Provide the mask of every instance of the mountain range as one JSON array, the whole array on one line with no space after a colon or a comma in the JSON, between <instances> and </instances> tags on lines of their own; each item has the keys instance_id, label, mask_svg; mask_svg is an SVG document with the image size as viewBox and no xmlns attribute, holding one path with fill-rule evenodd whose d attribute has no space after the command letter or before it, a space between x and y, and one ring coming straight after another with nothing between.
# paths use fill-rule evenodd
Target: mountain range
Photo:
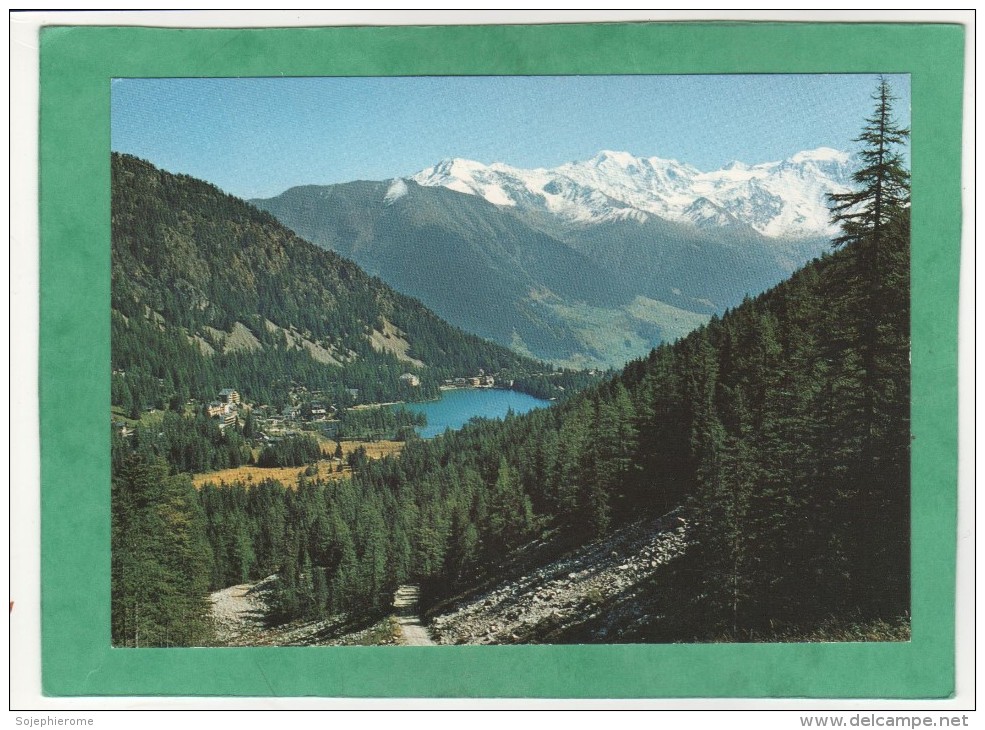
<instances>
[{"instance_id":1,"label":"mountain range","mask_svg":"<svg viewBox=\"0 0 985 730\"><path fill-rule=\"evenodd\" d=\"M690 165L657 157L640 158L625 152L603 151L586 161L567 163L552 169L520 169L500 163L489 165L463 159L447 159L410 177L425 186L439 186L484 198L493 204L547 213L569 224L594 224L622 220L648 221L658 218L706 228L746 226L770 238L806 238L833 233L825 200L827 193L844 192L850 181L853 163L849 154L825 147L797 153L786 160L750 165L736 160L717 171L703 172Z\"/></svg>"},{"instance_id":2,"label":"mountain range","mask_svg":"<svg viewBox=\"0 0 985 730\"><path fill-rule=\"evenodd\" d=\"M551 169L525 169L460 159L446 159L409 177L383 181L294 187L273 198L251 200L304 238L348 257L398 290L417 298L452 324L530 356L573 367L618 366L662 342L675 340L703 322L776 283L826 248L831 234L825 195L847 190L852 168L850 155L826 147L799 153L783 161L754 164L735 162L710 173L677 161L610 151Z\"/></svg>"}]
</instances>

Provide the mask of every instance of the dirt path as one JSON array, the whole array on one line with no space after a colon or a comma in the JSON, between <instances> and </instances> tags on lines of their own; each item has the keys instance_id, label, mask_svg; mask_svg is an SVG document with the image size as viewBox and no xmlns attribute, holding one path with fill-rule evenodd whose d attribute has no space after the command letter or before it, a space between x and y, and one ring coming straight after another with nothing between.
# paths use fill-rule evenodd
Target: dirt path
<instances>
[{"instance_id":1,"label":"dirt path","mask_svg":"<svg viewBox=\"0 0 985 730\"><path fill-rule=\"evenodd\" d=\"M404 585L399 587L394 596L394 607L398 623L401 629L405 645L414 646L429 646L434 644L427 631L421 623L418 614L419 586Z\"/></svg>"},{"instance_id":2,"label":"dirt path","mask_svg":"<svg viewBox=\"0 0 985 730\"><path fill-rule=\"evenodd\" d=\"M222 646L315 646L338 645L393 645L398 643L396 633L389 618L371 624L353 619L345 614L335 614L313 619L299 619L276 625L269 624L269 603L277 576L270 576L257 583L236 585L211 594L212 614L217 643Z\"/></svg>"}]
</instances>

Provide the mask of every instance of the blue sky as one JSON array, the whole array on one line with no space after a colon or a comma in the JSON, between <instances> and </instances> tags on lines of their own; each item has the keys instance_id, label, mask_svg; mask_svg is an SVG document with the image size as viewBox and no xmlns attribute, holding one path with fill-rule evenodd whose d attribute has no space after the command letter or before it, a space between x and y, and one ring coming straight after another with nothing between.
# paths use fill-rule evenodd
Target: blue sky
<instances>
[{"instance_id":1,"label":"blue sky","mask_svg":"<svg viewBox=\"0 0 985 730\"><path fill-rule=\"evenodd\" d=\"M242 198L273 196L294 185L339 183L359 179L379 180L409 175L446 157L463 157L489 163L499 161L520 167L549 167L590 157L601 149L622 150L641 156L673 158L707 171L735 160L752 163L782 159L802 150L825 146L849 151L873 107L874 75L760 75L750 76L399 77L375 78L119 79L112 84L112 149L137 155L165 169L207 180ZM909 126L909 76L887 76L896 96L896 120Z\"/></svg>"}]
</instances>

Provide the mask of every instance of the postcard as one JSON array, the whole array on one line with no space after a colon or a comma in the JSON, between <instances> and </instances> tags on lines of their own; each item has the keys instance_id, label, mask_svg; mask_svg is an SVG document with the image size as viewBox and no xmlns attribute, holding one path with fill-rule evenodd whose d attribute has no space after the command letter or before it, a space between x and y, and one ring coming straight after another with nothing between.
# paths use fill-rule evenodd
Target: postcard
<instances>
[{"instance_id":1,"label":"postcard","mask_svg":"<svg viewBox=\"0 0 985 730\"><path fill-rule=\"evenodd\" d=\"M41 40L41 369L43 677L53 696L118 695L393 697L947 697L954 689L957 328L963 29L945 24L628 24L519 26L352 27L275 29L45 28Z\"/></svg>"}]
</instances>

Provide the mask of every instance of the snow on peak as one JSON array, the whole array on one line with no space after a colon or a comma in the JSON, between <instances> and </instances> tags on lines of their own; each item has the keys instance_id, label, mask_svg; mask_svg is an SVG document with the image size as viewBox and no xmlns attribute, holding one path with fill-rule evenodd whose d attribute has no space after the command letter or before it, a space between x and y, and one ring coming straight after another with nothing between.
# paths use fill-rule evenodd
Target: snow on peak
<instances>
[{"instance_id":1,"label":"snow on peak","mask_svg":"<svg viewBox=\"0 0 985 730\"><path fill-rule=\"evenodd\" d=\"M798 153L781 162L767 162L750 165L736 160L719 170L706 173L676 160L657 157L642 158L627 152L603 150L588 160L566 163L552 169L520 169L498 161L490 165L459 158L446 159L410 178L423 186L439 186L481 197L497 205L550 213L570 223L586 224L628 219L643 221L655 216L701 226L743 223L770 237L827 235L832 232L827 205L827 193L847 191L851 176L851 155L825 146Z\"/></svg>"},{"instance_id":2,"label":"snow on peak","mask_svg":"<svg viewBox=\"0 0 985 730\"><path fill-rule=\"evenodd\" d=\"M834 162L842 164L847 164L850 160L850 154L827 147L820 147L813 150L808 150L797 153L789 158L792 163L801 163L809 161Z\"/></svg>"},{"instance_id":3,"label":"snow on peak","mask_svg":"<svg viewBox=\"0 0 985 730\"><path fill-rule=\"evenodd\" d=\"M401 178L395 178L391 183L384 197L384 201L387 205L391 204L408 193L408 187L405 181Z\"/></svg>"},{"instance_id":4,"label":"snow on peak","mask_svg":"<svg viewBox=\"0 0 985 730\"><path fill-rule=\"evenodd\" d=\"M491 172L489 167L480 162L461 158L448 158L413 175L411 179L423 186L440 186L459 192L484 197L497 204L510 205L511 201L499 191L496 181L490 179Z\"/></svg>"},{"instance_id":5,"label":"snow on peak","mask_svg":"<svg viewBox=\"0 0 985 730\"><path fill-rule=\"evenodd\" d=\"M734 225L739 222L735 217L721 207L704 197L699 197L683 211L681 219L699 227L722 227Z\"/></svg>"},{"instance_id":6,"label":"snow on peak","mask_svg":"<svg viewBox=\"0 0 985 730\"><path fill-rule=\"evenodd\" d=\"M590 161L592 163L596 165L611 163L623 167L627 167L639 162L638 158L627 152L604 150L596 154Z\"/></svg>"},{"instance_id":7,"label":"snow on peak","mask_svg":"<svg viewBox=\"0 0 985 730\"><path fill-rule=\"evenodd\" d=\"M441 161L437 167L442 171L448 174L459 174L472 172L483 169L486 167L483 163L463 158L448 158Z\"/></svg>"}]
</instances>

